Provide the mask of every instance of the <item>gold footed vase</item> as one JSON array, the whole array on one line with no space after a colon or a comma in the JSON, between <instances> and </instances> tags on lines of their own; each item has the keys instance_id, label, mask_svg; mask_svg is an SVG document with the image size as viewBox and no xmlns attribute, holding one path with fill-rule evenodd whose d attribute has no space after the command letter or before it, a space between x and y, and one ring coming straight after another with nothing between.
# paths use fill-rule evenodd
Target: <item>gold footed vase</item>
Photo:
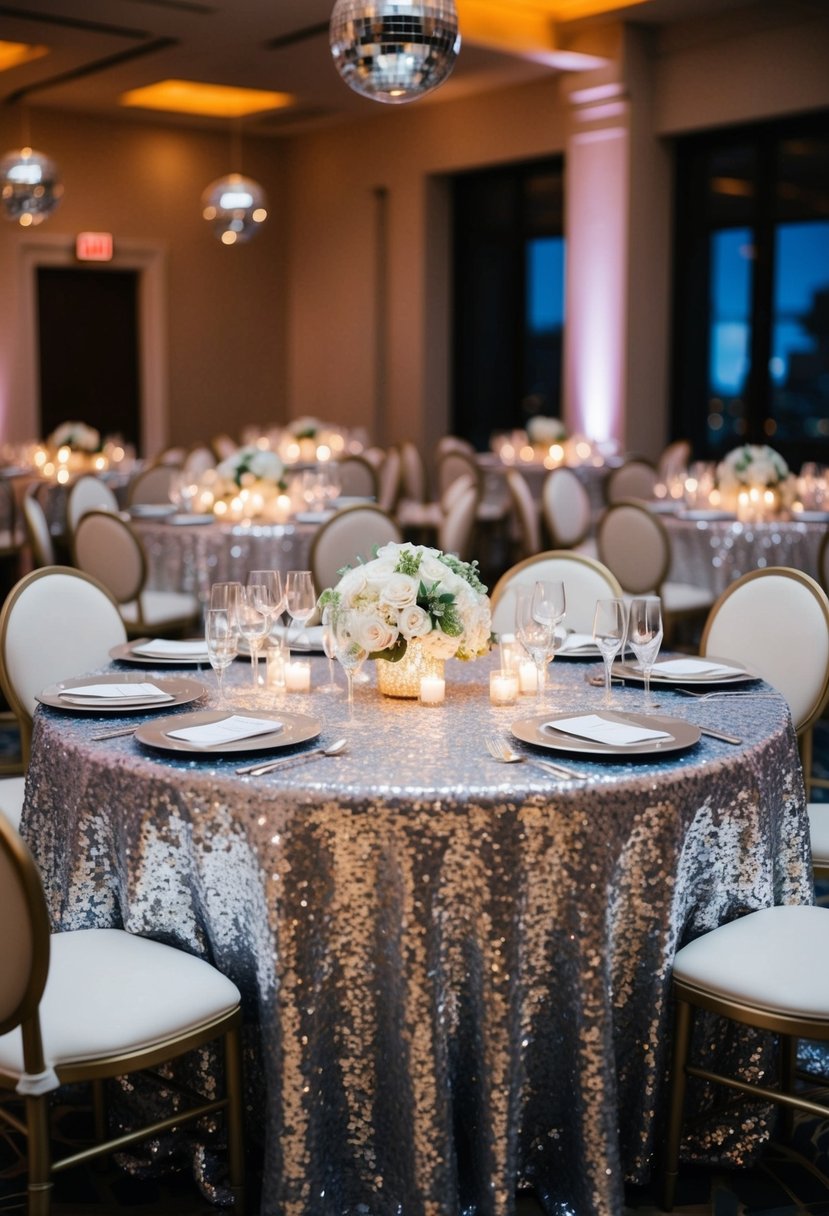
<instances>
[{"instance_id":1,"label":"gold footed vase","mask_svg":"<svg viewBox=\"0 0 829 1216\"><path fill-rule=\"evenodd\" d=\"M425 676L444 676L445 660L433 657L427 653L419 640L409 641L404 657L396 663L381 659L376 659L377 684L379 691L387 696L402 698L415 698L419 696L421 678Z\"/></svg>"}]
</instances>

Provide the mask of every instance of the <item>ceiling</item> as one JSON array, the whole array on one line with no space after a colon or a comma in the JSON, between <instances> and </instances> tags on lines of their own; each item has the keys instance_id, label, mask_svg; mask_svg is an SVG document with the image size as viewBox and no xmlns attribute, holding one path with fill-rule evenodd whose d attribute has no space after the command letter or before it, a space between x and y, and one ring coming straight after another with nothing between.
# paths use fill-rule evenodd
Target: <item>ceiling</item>
<instances>
[{"instance_id":1,"label":"ceiling","mask_svg":"<svg viewBox=\"0 0 829 1216\"><path fill-rule=\"evenodd\" d=\"M0 97L5 104L25 108L42 107L104 115L227 129L228 119L123 109L118 98L130 90L170 78L288 92L295 98L293 106L244 118L244 130L250 134L283 135L377 111L378 104L354 94L338 77L328 49L328 24L334 0L18 0L8 5L0 0L0 39L45 47L41 56L0 73ZM771 0L457 0L463 46L451 78L427 100L437 101L516 82L546 73L598 65L602 60L591 55L606 48L608 25L621 19L658 25L730 10L768 8ZM824 4L826 0L787 0L794 7Z\"/></svg>"}]
</instances>

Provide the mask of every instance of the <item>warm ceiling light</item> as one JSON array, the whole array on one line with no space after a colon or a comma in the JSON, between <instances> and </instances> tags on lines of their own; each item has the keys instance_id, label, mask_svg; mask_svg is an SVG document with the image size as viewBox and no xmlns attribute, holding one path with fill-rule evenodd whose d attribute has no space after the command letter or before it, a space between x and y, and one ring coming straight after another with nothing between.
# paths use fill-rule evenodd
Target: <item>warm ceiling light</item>
<instances>
[{"instance_id":1,"label":"warm ceiling light","mask_svg":"<svg viewBox=\"0 0 829 1216\"><path fill-rule=\"evenodd\" d=\"M292 106L296 102L292 94L171 79L129 91L121 96L120 105L214 117L240 118L253 114Z\"/></svg>"},{"instance_id":2,"label":"warm ceiling light","mask_svg":"<svg viewBox=\"0 0 829 1216\"><path fill-rule=\"evenodd\" d=\"M48 53L48 47L41 45L31 45L23 43L11 42L0 40L0 72L8 70L35 59L42 57Z\"/></svg>"}]
</instances>

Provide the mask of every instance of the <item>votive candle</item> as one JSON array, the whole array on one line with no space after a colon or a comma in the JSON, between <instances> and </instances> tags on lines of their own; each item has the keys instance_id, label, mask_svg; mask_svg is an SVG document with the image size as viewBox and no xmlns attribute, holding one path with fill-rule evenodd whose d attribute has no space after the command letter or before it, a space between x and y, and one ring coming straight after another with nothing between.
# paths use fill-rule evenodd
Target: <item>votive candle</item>
<instances>
[{"instance_id":1,"label":"votive candle","mask_svg":"<svg viewBox=\"0 0 829 1216\"><path fill-rule=\"evenodd\" d=\"M288 691L295 692L310 692L310 662L306 660L294 660L285 667L285 685Z\"/></svg>"},{"instance_id":2,"label":"votive candle","mask_svg":"<svg viewBox=\"0 0 829 1216\"><path fill-rule=\"evenodd\" d=\"M445 697L445 679L439 676L421 676L419 691L419 700L421 704L433 706L442 704Z\"/></svg>"},{"instance_id":3,"label":"votive candle","mask_svg":"<svg viewBox=\"0 0 829 1216\"><path fill-rule=\"evenodd\" d=\"M493 705L510 705L516 702L519 691L519 675L513 671L501 669L490 673L490 700Z\"/></svg>"},{"instance_id":4,"label":"votive candle","mask_svg":"<svg viewBox=\"0 0 829 1216\"><path fill-rule=\"evenodd\" d=\"M520 693L536 693L538 685L538 673L534 663L530 660L525 660L519 663L518 673Z\"/></svg>"}]
</instances>

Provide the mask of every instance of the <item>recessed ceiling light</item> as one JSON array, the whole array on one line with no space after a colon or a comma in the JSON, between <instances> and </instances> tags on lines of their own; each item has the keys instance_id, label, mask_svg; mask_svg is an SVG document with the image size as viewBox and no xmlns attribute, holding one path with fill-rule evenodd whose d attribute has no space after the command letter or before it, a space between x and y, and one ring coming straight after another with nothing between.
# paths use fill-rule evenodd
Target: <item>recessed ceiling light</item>
<instances>
[{"instance_id":1,"label":"recessed ceiling light","mask_svg":"<svg viewBox=\"0 0 829 1216\"><path fill-rule=\"evenodd\" d=\"M43 45L34 45L0 40L0 72L8 70L30 61L48 54L49 48Z\"/></svg>"},{"instance_id":2,"label":"recessed ceiling light","mask_svg":"<svg viewBox=\"0 0 829 1216\"><path fill-rule=\"evenodd\" d=\"M172 79L129 91L120 97L120 105L208 116L234 118L292 106L296 102L292 94Z\"/></svg>"}]
</instances>

